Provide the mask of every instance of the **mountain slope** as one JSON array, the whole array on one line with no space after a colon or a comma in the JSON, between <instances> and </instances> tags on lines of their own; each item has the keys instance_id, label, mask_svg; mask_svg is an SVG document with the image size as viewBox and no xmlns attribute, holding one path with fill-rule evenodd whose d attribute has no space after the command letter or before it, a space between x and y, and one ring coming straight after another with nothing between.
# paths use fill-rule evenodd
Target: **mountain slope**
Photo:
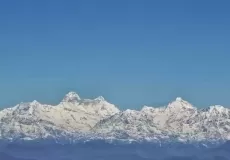
<instances>
[{"instance_id":1,"label":"mountain slope","mask_svg":"<svg viewBox=\"0 0 230 160\"><path fill-rule=\"evenodd\" d=\"M36 101L29 103L21 103L12 108L5 109L0 112L0 133L2 138L15 138L24 137L33 139L36 138L44 138L49 137L64 136L70 134L82 133L86 133L98 122L102 119L106 118L120 111L113 105L105 101L103 97L99 97L93 100L87 99L81 100L79 96L73 92L69 92L64 98L61 103L56 106L47 105L41 104Z\"/></svg>"},{"instance_id":2,"label":"mountain slope","mask_svg":"<svg viewBox=\"0 0 230 160\"><path fill-rule=\"evenodd\" d=\"M73 92L69 92L58 105L54 106L50 105L42 104L36 101L28 103L21 103L12 108L8 108L0 111L0 136L7 139L22 138L27 140L41 138L56 138L65 137L80 138L83 136L92 136L89 138L100 138L139 139L154 139L158 140L163 139L175 139L184 141L191 140L199 141L212 140L230 140L230 109L218 105L203 109L198 109L188 102L179 97L175 100L166 106L157 108L145 106L140 110L129 110L121 111L114 105L109 103L101 96L95 99L81 99L77 93Z\"/></svg>"},{"instance_id":3,"label":"mountain slope","mask_svg":"<svg viewBox=\"0 0 230 160\"><path fill-rule=\"evenodd\" d=\"M157 139L162 138L176 138L182 140L196 140L221 139L230 139L230 110L221 106L213 106L206 109L201 110L197 110L194 106L181 98L177 98L176 100L169 104L165 107L156 108L144 106L141 111L127 110L119 113L102 121L96 125L93 129L93 131L102 135L107 135L120 138L122 137L131 138L153 138Z\"/></svg>"}]
</instances>

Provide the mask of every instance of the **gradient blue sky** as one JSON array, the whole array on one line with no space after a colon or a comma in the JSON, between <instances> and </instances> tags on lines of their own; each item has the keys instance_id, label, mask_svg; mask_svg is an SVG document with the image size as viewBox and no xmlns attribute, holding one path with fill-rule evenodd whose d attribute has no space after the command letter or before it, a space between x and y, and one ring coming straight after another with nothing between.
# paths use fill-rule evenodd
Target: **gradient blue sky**
<instances>
[{"instance_id":1,"label":"gradient blue sky","mask_svg":"<svg viewBox=\"0 0 230 160\"><path fill-rule=\"evenodd\" d=\"M0 3L0 107L7 107L12 106L22 101L31 101L35 99L43 103L57 104L68 91L76 91L82 98L94 98L100 95L104 96L107 100L123 108L139 108L144 105L158 106L164 104L180 96L198 106L203 107L213 104L220 104L226 107L230 106L230 15L230 2L226 0L221 1L207 0L192 0L188 1L180 0L173 1L169 0L156 1L152 0L118 0L114 1L102 0L86 0L82 1L72 0L65 1L61 0L41 0L37 1L25 0L17 1L10 0Z\"/></svg>"}]
</instances>

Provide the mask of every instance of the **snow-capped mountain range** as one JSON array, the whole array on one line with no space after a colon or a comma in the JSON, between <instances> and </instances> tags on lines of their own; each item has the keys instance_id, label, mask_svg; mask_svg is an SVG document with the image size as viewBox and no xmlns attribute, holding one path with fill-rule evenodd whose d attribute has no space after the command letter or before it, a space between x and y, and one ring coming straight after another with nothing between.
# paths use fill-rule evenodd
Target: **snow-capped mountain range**
<instances>
[{"instance_id":1,"label":"snow-capped mountain range","mask_svg":"<svg viewBox=\"0 0 230 160\"><path fill-rule=\"evenodd\" d=\"M203 109L198 109L188 102L179 97L174 101L165 106L157 108L145 106L140 110L132 110L128 109L124 111L120 111L116 106L108 102L101 96L95 99L81 99L77 93L73 92L69 92L58 105L54 106L40 103L36 101L28 103L21 103L11 108L7 108L0 111L0 138L5 139L15 139L13 138L29 139L69 137L78 137L91 136L91 138L107 138L130 139L161 140L160 139L176 139L184 141L189 140L199 141L210 140L230 140L230 109L218 105Z\"/></svg>"}]
</instances>

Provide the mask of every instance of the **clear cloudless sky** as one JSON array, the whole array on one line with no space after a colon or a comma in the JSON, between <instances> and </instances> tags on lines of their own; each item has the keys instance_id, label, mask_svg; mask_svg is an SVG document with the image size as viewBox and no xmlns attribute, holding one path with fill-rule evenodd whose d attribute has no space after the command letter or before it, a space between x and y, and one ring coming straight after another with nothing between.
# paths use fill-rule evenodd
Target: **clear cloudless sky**
<instances>
[{"instance_id":1,"label":"clear cloudless sky","mask_svg":"<svg viewBox=\"0 0 230 160\"><path fill-rule=\"evenodd\" d=\"M75 91L83 98L95 98L100 95L104 96L108 101L117 105L121 108L139 108L145 105L156 106L166 104L179 96L199 107L206 107L213 104L218 104L230 107L230 2L226 0L221 1L211 0L130 0L86 0L82 1L74 0L41 0L37 1L27 0L8 0L0 2L0 107L10 107L20 102L31 101L35 99L43 103L57 104L68 91Z\"/></svg>"}]
</instances>

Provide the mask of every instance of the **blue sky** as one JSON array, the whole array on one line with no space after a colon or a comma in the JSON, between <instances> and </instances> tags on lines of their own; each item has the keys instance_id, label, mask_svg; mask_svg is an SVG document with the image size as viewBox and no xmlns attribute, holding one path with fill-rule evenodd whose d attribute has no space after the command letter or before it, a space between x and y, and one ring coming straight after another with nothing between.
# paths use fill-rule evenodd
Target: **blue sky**
<instances>
[{"instance_id":1,"label":"blue sky","mask_svg":"<svg viewBox=\"0 0 230 160\"><path fill-rule=\"evenodd\" d=\"M229 97L230 93L230 20L229 1L197 0L190 1L178 0L174 1L132 0L118 0L114 1L102 0L81 1L71 0L67 1L57 0L43 0L37 1L24 0L20 1L5 1L0 4L0 75L0 107L7 107L12 106L22 101L31 101L35 99L43 103L57 104L68 91L77 91L82 98L92 98L102 95L109 101L123 108L139 108L144 105L158 106L164 104L180 96L198 106L203 107L213 104L219 104L229 107L230 103Z\"/></svg>"}]
</instances>

